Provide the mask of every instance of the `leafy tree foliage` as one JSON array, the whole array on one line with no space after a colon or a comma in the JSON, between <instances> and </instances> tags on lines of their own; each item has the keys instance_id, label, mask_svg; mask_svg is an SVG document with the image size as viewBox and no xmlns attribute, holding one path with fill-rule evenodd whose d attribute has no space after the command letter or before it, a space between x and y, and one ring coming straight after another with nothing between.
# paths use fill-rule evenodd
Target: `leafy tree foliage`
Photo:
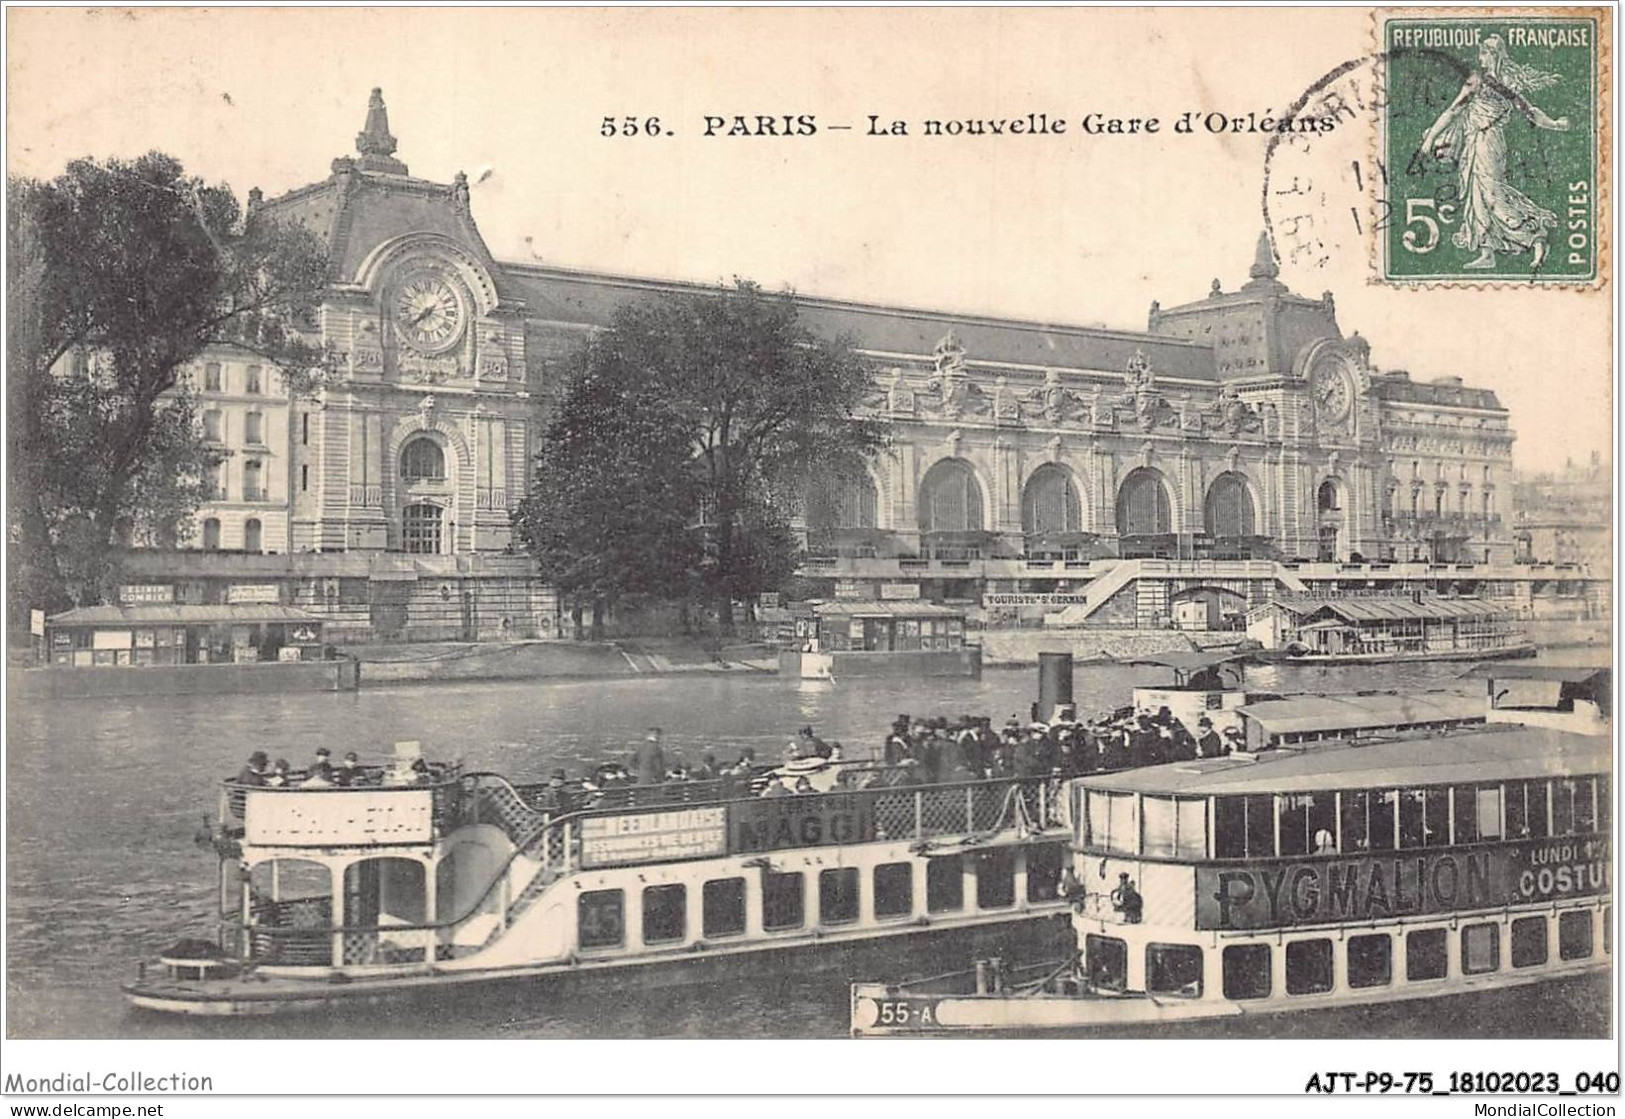
<instances>
[{"instance_id":1,"label":"leafy tree foliage","mask_svg":"<svg viewBox=\"0 0 1625 1119\"><path fill-rule=\"evenodd\" d=\"M208 470L217 460L196 429L193 393L176 378L185 365L213 346L234 346L279 367L293 392L303 391L324 366L324 353L309 340L328 269L324 249L309 231L243 213L228 187L205 185L170 156L154 152L135 160L75 161L54 181L8 178L8 465L12 574L9 590L13 617L28 606L51 608L100 600L114 580L117 548L137 536L162 540L182 530L205 493Z\"/></svg>"},{"instance_id":2,"label":"leafy tree foliage","mask_svg":"<svg viewBox=\"0 0 1625 1119\"><path fill-rule=\"evenodd\" d=\"M782 586L795 568L796 550L789 523L810 475L831 462L863 458L882 445L882 427L856 414L871 385L870 371L847 339L824 339L802 325L793 296L765 294L757 285L744 281L712 292L673 295L623 306L607 329L581 352L557 417L546 437L532 494L518 513L523 532L548 575L567 591L610 600L628 592L710 600L724 629L732 628L732 604Z\"/></svg>"}]
</instances>

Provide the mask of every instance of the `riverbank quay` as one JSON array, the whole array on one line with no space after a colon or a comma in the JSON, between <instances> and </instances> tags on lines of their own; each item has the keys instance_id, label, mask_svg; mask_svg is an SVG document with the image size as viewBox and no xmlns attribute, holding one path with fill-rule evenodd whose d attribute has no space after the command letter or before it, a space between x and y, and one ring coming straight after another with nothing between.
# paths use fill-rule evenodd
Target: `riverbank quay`
<instances>
[{"instance_id":1,"label":"riverbank quay","mask_svg":"<svg viewBox=\"0 0 1625 1119\"><path fill-rule=\"evenodd\" d=\"M583 643L552 641L528 641L497 643L436 643L349 646L346 653L359 659L367 686L394 684L529 679L609 679L678 674L744 674L770 672L776 667L771 650L759 645L733 645L712 649L693 642L653 640L629 642Z\"/></svg>"},{"instance_id":2,"label":"riverbank quay","mask_svg":"<svg viewBox=\"0 0 1625 1119\"><path fill-rule=\"evenodd\" d=\"M361 666L356 660L342 656L332 661L205 664L77 669L52 667L28 668L13 666L7 668L8 693L13 700L60 700L157 695L216 695L354 691L359 687Z\"/></svg>"},{"instance_id":3,"label":"riverbank quay","mask_svg":"<svg viewBox=\"0 0 1625 1119\"><path fill-rule=\"evenodd\" d=\"M1019 630L987 630L979 635L984 667L1015 667L1037 665L1040 652L1070 652L1075 663L1086 664L1130 660L1148 655L1234 647L1245 639L1245 635L1233 632L1197 632L1127 628L1088 627L1071 629Z\"/></svg>"}]
</instances>

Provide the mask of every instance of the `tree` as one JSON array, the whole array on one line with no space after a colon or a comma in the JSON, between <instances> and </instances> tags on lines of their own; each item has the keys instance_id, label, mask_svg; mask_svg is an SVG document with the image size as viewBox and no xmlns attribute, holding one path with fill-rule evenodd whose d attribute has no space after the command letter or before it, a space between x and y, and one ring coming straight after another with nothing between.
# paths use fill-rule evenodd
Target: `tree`
<instances>
[{"instance_id":1,"label":"tree","mask_svg":"<svg viewBox=\"0 0 1625 1119\"><path fill-rule=\"evenodd\" d=\"M595 509L599 519L584 516L579 506L535 500L522 512L533 547L551 576L587 566L601 532L627 543L614 564L593 568L608 581L597 585L604 595L634 587L647 594L665 584L672 598L693 594L713 602L722 629L732 629L734 603L782 586L796 566L790 519L812 472L832 462L867 457L883 443L883 426L858 414L872 383L870 369L847 338L824 339L802 325L794 296L765 294L757 285L741 280L732 288L646 300L619 308L608 329L583 350L537 469L536 494L574 492L573 502ZM571 459L556 446L578 428L583 437ZM635 422L647 429L643 437L625 434L619 426ZM563 553L536 544L537 535L562 543ZM679 519L688 543L677 544ZM644 565L648 556L660 557L654 569ZM594 491L590 499L571 486Z\"/></svg>"},{"instance_id":2,"label":"tree","mask_svg":"<svg viewBox=\"0 0 1625 1119\"><path fill-rule=\"evenodd\" d=\"M591 607L594 639L601 639L604 609L634 597L679 597L685 593L700 557L698 540L692 530L697 499L691 482L688 441L663 398L623 362L612 335L590 344L573 357L568 390L546 432L532 485L515 512L514 527L540 564L541 574L555 587L580 624L581 610Z\"/></svg>"},{"instance_id":3,"label":"tree","mask_svg":"<svg viewBox=\"0 0 1625 1119\"><path fill-rule=\"evenodd\" d=\"M217 460L196 430L193 395L177 376L186 365L211 347L230 346L259 356L282 370L292 392L303 392L325 363L322 349L309 340L326 280L327 257L317 237L302 228L243 213L228 187L205 185L169 156L154 152L133 161L75 161L54 181L8 178L8 467L12 556L11 611L97 601L107 594L115 577L117 549L139 535L161 539L181 531L205 494L207 470Z\"/></svg>"}]
</instances>

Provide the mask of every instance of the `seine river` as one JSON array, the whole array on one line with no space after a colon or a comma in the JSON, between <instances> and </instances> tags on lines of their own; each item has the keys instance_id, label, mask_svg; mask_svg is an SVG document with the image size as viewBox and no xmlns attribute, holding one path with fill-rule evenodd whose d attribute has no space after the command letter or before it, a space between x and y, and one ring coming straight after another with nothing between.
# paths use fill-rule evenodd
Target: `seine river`
<instances>
[{"instance_id":1,"label":"seine river","mask_svg":"<svg viewBox=\"0 0 1625 1119\"><path fill-rule=\"evenodd\" d=\"M437 1000L432 1008L218 1023L173 1019L128 1010L118 990L137 960L185 935L213 935L215 855L194 845L193 834L216 810L218 777L234 773L256 748L301 766L319 745L377 756L398 739L419 739L430 758L454 758L522 780L542 780L558 765L577 773L625 753L655 724L692 765L710 750L726 761L750 744L761 758L775 757L794 730L809 722L853 758L878 745L895 715L988 714L997 722L1025 710L1036 695L1037 669L989 670L981 681L886 681L803 684L770 676L665 676L598 682L527 682L378 688L347 694L112 699L12 705L8 719L8 920L5 940L11 1035L25 1037L333 1036L688 1037L841 1036L847 1031L847 976L837 971L761 976L680 988L648 988L618 977L613 1000L559 987L481 991ZM1267 667L1249 670L1249 689L1284 692L1441 688L1474 694L1482 684L1460 679L1461 664L1332 669ZM1556 1002L1543 1013L1538 999L1522 993L1514 1034L1607 1033L1606 1000L1576 1019L1572 1002ZM1161 683L1158 670L1080 666L1074 684L1080 711L1126 704L1133 683ZM1450 1036L1460 1021L1430 1020L1413 1006L1350 1024L1360 1033ZM865 978L899 977L947 969L903 946L889 949Z\"/></svg>"}]
</instances>

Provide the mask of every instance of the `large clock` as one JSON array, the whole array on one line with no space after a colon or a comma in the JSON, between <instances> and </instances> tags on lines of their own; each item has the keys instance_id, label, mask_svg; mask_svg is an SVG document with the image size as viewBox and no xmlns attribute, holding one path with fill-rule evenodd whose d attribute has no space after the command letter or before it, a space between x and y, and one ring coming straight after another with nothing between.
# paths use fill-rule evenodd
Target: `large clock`
<instances>
[{"instance_id":1,"label":"large clock","mask_svg":"<svg viewBox=\"0 0 1625 1119\"><path fill-rule=\"evenodd\" d=\"M398 333L407 344L425 353L436 353L452 347L462 338L465 321L463 304L457 289L444 277L426 272L407 279L398 289L394 298L393 314Z\"/></svg>"},{"instance_id":2,"label":"large clock","mask_svg":"<svg viewBox=\"0 0 1625 1119\"><path fill-rule=\"evenodd\" d=\"M1353 391L1349 376L1339 364L1334 362L1321 365L1315 372L1311 388L1317 414L1322 421L1339 422L1347 416L1351 408Z\"/></svg>"}]
</instances>

